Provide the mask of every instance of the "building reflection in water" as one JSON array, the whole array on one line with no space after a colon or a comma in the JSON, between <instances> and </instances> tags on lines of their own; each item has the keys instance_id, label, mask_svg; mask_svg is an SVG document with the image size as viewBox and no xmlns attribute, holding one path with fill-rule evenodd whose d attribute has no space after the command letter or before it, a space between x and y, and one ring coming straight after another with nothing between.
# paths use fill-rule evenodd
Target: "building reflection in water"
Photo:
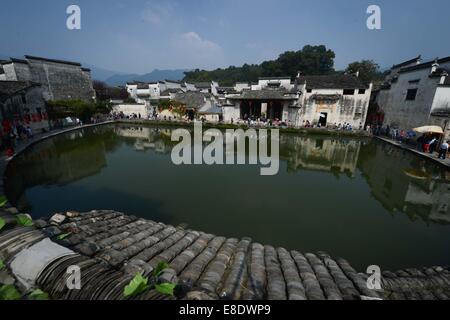
<instances>
[{"instance_id":1,"label":"building reflection in water","mask_svg":"<svg viewBox=\"0 0 450 320\"><path fill-rule=\"evenodd\" d=\"M326 138L320 137L311 137L288 135L282 135L280 141L280 155L282 159L287 161L288 171L306 170L325 171L337 174L345 174L350 177L354 176L357 166L361 144L360 140Z\"/></svg>"},{"instance_id":2,"label":"building reflection in water","mask_svg":"<svg viewBox=\"0 0 450 320\"><path fill-rule=\"evenodd\" d=\"M343 175L352 179L361 175L368 183L372 195L389 212L393 215L400 213L405 214L413 221L421 219L427 223L450 224L450 172L412 154L374 140L301 136L289 134L280 136L280 159L286 162L288 173L294 173L302 170L328 172L339 178ZM7 169L7 181L6 185L8 196L20 208L28 207L25 190L38 185L58 185L70 183L99 173L107 165L106 154L125 144L140 152L152 151L158 154L168 155L176 143L171 141L172 129L134 126L109 126L79 131L42 142L13 161ZM278 179L285 179L285 175L280 174ZM336 190L337 195L344 190Z\"/></svg>"},{"instance_id":3,"label":"building reflection in water","mask_svg":"<svg viewBox=\"0 0 450 320\"><path fill-rule=\"evenodd\" d=\"M420 219L428 223L450 224L450 171L431 163L427 160L416 156L411 153L383 143L375 141L362 146L358 166L369 185L373 196L392 214L404 213L413 221Z\"/></svg>"}]
</instances>

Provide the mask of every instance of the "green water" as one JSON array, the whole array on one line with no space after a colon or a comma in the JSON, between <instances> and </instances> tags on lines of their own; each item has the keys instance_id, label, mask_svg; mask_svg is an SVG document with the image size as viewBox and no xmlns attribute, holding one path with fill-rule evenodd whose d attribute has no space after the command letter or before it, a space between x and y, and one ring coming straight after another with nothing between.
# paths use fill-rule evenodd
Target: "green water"
<instances>
[{"instance_id":1,"label":"green water","mask_svg":"<svg viewBox=\"0 0 450 320\"><path fill-rule=\"evenodd\" d=\"M108 125L65 134L37 144L12 162L7 171L6 187L8 195L15 205L37 218L51 213L68 210L112 209L173 225L186 224L190 228L230 237L249 237L259 242L306 252L325 251L332 255L347 258L360 272L373 263L391 271L402 268L450 264L450 172L409 153L377 141L286 135L280 137L280 170L277 176L260 176L259 166L252 165L230 166L174 166L171 160L170 128L158 128Z\"/></svg>"}]
</instances>

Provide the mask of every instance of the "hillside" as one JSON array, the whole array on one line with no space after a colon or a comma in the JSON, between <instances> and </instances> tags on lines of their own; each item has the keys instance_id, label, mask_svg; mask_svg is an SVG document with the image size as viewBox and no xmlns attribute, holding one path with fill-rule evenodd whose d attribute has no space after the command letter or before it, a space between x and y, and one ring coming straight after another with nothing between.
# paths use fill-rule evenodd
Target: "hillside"
<instances>
[{"instance_id":1,"label":"hillside","mask_svg":"<svg viewBox=\"0 0 450 320\"><path fill-rule=\"evenodd\" d=\"M314 75L321 75L334 73L334 63L335 53L324 45L314 46L306 45L302 50L296 51L288 51L283 53L275 60L266 61L260 64L253 64L251 65L245 64L241 67L231 66L225 69L218 69L210 71L202 70L198 69L187 73L183 80L191 82L219 81L221 85L227 86L239 82L252 82L257 81L259 77L265 77L288 76L295 77L300 70L303 74Z\"/></svg>"}]
</instances>

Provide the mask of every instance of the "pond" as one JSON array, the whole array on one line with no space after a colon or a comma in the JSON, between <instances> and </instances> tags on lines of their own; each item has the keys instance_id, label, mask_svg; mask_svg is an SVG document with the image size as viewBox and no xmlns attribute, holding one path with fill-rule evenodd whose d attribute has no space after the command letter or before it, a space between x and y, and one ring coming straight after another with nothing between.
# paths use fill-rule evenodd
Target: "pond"
<instances>
[{"instance_id":1,"label":"pond","mask_svg":"<svg viewBox=\"0 0 450 320\"><path fill-rule=\"evenodd\" d=\"M111 209L174 225L186 224L188 228L230 237L251 237L254 241L306 252L325 251L332 255L346 258L359 271L364 271L370 265L379 265L382 269L395 270L402 268L450 264L450 172L410 153L375 140L280 134L280 172L273 176L260 176L260 166L251 165L229 166L186 165L176 166L171 161L171 128L122 125L107 125L72 132L49 139L35 145L19 156L8 166L5 183L8 197L21 210L26 211L36 218L67 210L88 211L94 209Z\"/></svg>"}]
</instances>

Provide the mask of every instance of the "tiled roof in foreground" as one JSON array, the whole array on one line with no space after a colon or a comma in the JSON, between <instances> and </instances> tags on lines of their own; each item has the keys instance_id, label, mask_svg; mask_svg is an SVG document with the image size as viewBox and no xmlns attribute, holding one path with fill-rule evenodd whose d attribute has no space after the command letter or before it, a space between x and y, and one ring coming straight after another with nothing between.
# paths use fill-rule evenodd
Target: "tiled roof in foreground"
<instances>
[{"instance_id":1,"label":"tiled roof in foreground","mask_svg":"<svg viewBox=\"0 0 450 320\"><path fill-rule=\"evenodd\" d=\"M368 290L366 283L367 276L356 272L346 260L333 258L325 253L302 253L260 244L247 238L239 239L221 237L206 233L175 227L112 211L93 211L81 214L71 212L58 216L64 220L52 225L41 219L34 223L39 229L28 227L9 228L0 234L0 255L10 266L15 256L26 248L30 251L36 243L47 237L64 248L72 250L72 254L62 256L50 262L38 276L36 283L55 299L123 299L123 289L138 271L147 275L161 261L169 262L170 266L162 275L160 280L179 283L176 297L190 299L241 299L310 300L401 299L450 299L450 270L442 268L409 269L395 273L385 272L382 279L382 291ZM77 265L81 268L82 280L82 290L67 290L66 285L66 268L71 265ZM148 291L134 298L139 299L159 299L166 298L153 291ZM4 214L7 224L15 218ZM70 234L65 239L57 240L60 234Z\"/></svg>"}]
</instances>

